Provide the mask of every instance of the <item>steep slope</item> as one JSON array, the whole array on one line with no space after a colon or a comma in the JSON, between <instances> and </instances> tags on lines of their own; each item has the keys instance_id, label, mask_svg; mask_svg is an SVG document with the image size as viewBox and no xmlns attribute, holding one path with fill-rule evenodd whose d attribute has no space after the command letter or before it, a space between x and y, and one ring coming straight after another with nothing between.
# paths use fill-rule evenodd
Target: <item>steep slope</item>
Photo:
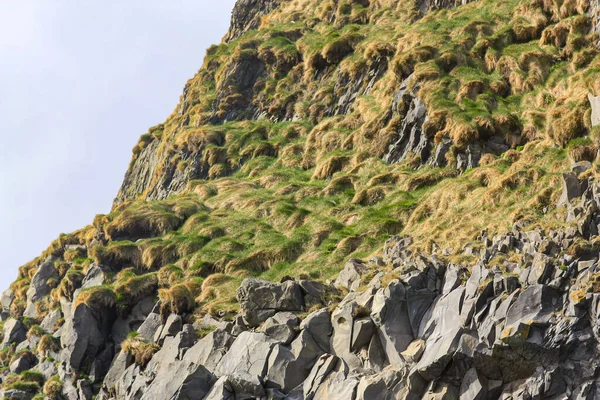
<instances>
[{"instance_id":1,"label":"steep slope","mask_svg":"<svg viewBox=\"0 0 600 400\"><path fill-rule=\"evenodd\" d=\"M186 85L173 115L141 137L110 215L98 215L90 226L58 238L41 256L19 269L19 277L2 297L1 384L6 398L100 399L357 398L598 398L597 270L599 225L597 175L598 128L593 127L588 96L600 93L597 6L584 1L478 0L474 2L382 0L239 0L233 11L231 26L221 44L209 48L202 67Z\"/></svg>"}]
</instances>

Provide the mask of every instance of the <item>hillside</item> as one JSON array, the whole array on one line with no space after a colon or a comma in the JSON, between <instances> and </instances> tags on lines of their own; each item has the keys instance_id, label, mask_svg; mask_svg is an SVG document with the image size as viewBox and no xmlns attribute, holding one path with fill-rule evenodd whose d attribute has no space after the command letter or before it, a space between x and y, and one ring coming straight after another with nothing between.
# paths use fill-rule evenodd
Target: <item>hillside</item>
<instances>
[{"instance_id":1,"label":"hillside","mask_svg":"<svg viewBox=\"0 0 600 400\"><path fill-rule=\"evenodd\" d=\"M599 5L585 0L430 1L426 0L238 0L223 42L208 49L201 69L185 86L179 104L163 124L151 128L139 140L111 212L78 231L60 235L43 254L20 268L18 277L1 298L0 394L9 399L457 399L600 399L598 348L600 188L597 183L600 130L596 95L600 95Z\"/></svg>"}]
</instances>

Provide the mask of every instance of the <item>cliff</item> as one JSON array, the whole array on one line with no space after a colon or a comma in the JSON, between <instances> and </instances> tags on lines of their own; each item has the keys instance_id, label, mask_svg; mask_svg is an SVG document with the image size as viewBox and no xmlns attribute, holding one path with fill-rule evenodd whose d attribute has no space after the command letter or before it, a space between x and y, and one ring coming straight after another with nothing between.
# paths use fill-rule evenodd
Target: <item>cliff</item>
<instances>
[{"instance_id":1,"label":"cliff","mask_svg":"<svg viewBox=\"0 0 600 400\"><path fill-rule=\"evenodd\" d=\"M9 399L477 399L600 399L598 348L600 270L598 266L600 217L598 98L600 63L596 3L583 0L434 1L422 0L239 0L232 13L231 26L220 44L209 48L199 72L186 83L179 103L167 120L141 137L111 211L77 232L60 236L43 254L20 268L18 278L0 298L0 394Z\"/></svg>"}]
</instances>

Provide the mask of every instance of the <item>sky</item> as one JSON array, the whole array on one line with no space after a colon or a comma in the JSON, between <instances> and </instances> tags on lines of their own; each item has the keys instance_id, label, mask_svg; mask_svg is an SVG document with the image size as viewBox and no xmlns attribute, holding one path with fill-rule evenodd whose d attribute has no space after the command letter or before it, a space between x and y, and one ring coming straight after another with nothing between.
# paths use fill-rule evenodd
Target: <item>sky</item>
<instances>
[{"instance_id":1,"label":"sky","mask_svg":"<svg viewBox=\"0 0 600 400\"><path fill-rule=\"evenodd\" d=\"M0 293L16 279L18 267L39 255L61 233L71 232L90 224L96 214L108 213L131 158L131 150L139 137L150 127L161 123L175 109L185 83L201 67L207 46L220 42L228 27L234 0L111 0L97 1L65 0L58 1L44 0L18 1L0 1Z\"/></svg>"}]
</instances>

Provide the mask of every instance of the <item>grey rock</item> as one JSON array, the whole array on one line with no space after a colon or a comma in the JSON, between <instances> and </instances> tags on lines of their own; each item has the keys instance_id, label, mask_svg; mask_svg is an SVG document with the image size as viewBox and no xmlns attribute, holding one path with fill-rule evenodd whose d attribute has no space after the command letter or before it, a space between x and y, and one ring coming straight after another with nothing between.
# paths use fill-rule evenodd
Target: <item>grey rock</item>
<instances>
[{"instance_id":1,"label":"grey rock","mask_svg":"<svg viewBox=\"0 0 600 400\"><path fill-rule=\"evenodd\" d=\"M230 348L233 343L235 338L225 331L217 329L200 340L185 353L185 358L198 363L206 367L210 372L215 373L215 370L220 361Z\"/></svg>"},{"instance_id":2,"label":"grey rock","mask_svg":"<svg viewBox=\"0 0 600 400\"><path fill-rule=\"evenodd\" d=\"M549 282L551 278L554 271L554 267L551 259L546 255L542 253L536 253L528 277L528 282L530 285L534 285L538 283L544 284Z\"/></svg>"},{"instance_id":3,"label":"grey rock","mask_svg":"<svg viewBox=\"0 0 600 400\"><path fill-rule=\"evenodd\" d=\"M45 317L40 324L40 326L44 332L52 334L56 331L55 327L58 323L61 318L62 318L62 314L60 310L52 310Z\"/></svg>"},{"instance_id":4,"label":"grey rock","mask_svg":"<svg viewBox=\"0 0 600 400\"><path fill-rule=\"evenodd\" d=\"M592 127L594 127L600 125L600 97L598 96L594 96L590 94L588 94L588 98L592 111L591 115L591 119ZM595 27L597 31L597 24L595 24Z\"/></svg>"},{"instance_id":5,"label":"grey rock","mask_svg":"<svg viewBox=\"0 0 600 400\"><path fill-rule=\"evenodd\" d=\"M339 274L334 284L337 288L338 287L344 288L350 290L356 290L361 284L361 276L368 272L369 268L359 259L350 259L345 265L343 270Z\"/></svg>"},{"instance_id":6,"label":"grey rock","mask_svg":"<svg viewBox=\"0 0 600 400\"><path fill-rule=\"evenodd\" d=\"M296 334L295 330L299 323L299 320L297 316L289 312L279 312L265 322L258 331L264 333L275 341L288 345L293 340Z\"/></svg>"},{"instance_id":7,"label":"grey rock","mask_svg":"<svg viewBox=\"0 0 600 400\"><path fill-rule=\"evenodd\" d=\"M311 306L321 304L323 295L327 287L321 283L315 281L305 280L301 280L297 283L299 283L304 295L304 303L306 308L310 308Z\"/></svg>"},{"instance_id":8,"label":"grey rock","mask_svg":"<svg viewBox=\"0 0 600 400\"><path fill-rule=\"evenodd\" d=\"M285 393L289 392L304 381L308 375L307 368L310 372L309 366L296 359L296 358L291 350L281 345L276 345L270 355L268 365L268 370L266 376L267 382L267 386L276 388Z\"/></svg>"},{"instance_id":9,"label":"grey rock","mask_svg":"<svg viewBox=\"0 0 600 400\"><path fill-rule=\"evenodd\" d=\"M92 388L88 381L84 380L85 379L81 379L77 381L77 385L79 400L92 400L94 395Z\"/></svg>"},{"instance_id":10,"label":"grey rock","mask_svg":"<svg viewBox=\"0 0 600 400\"><path fill-rule=\"evenodd\" d=\"M47 283L51 279L58 279L59 277L58 271L54 267L54 263L57 259L51 256L50 256L39 266L37 272L33 277L27 293L27 306L23 316L33 318L37 318L36 303L50 293L52 287Z\"/></svg>"},{"instance_id":11,"label":"grey rock","mask_svg":"<svg viewBox=\"0 0 600 400\"><path fill-rule=\"evenodd\" d=\"M455 400L459 398L459 388L452 385L448 383L438 380L432 381L428 387L426 392L423 397L423 400Z\"/></svg>"},{"instance_id":12,"label":"grey rock","mask_svg":"<svg viewBox=\"0 0 600 400\"><path fill-rule=\"evenodd\" d=\"M351 349L353 351L358 351L364 346L369 344L373 335L375 331L375 326L372 320L368 317L353 321L355 322L352 330Z\"/></svg>"},{"instance_id":13,"label":"grey rock","mask_svg":"<svg viewBox=\"0 0 600 400\"><path fill-rule=\"evenodd\" d=\"M180 362L176 361L168 363L163 363L157 371L155 378L141 398L143 400L173 399L186 400L190 400L202 398L208 394L216 379L204 366L183 360Z\"/></svg>"},{"instance_id":14,"label":"grey rock","mask_svg":"<svg viewBox=\"0 0 600 400\"><path fill-rule=\"evenodd\" d=\"M523 291L507 311L505 328L516 328L516 324L523 323L529 324L533 321L538 324L544 324L549 322L552 313L561 306L561 298L560 294L557 290L545 285L535 285L529 287Z\"/></svg>"},{"instance_id":15,"label":"grey rock","mask_svg":"<svg viewBox=\"0 0 600 400\"><path fill-rule=\"evenodd\" d=\"M10 364L9 368L10 372L15 374L19 374L24 371L31 369L35 365L37 361L35 357L30 355L29 353L25 353L24 355L18 358Z\"/></svg>"},{"instance_id":16,"label":"grey rock","mask_svg":"<svg viewBox=\"0 0 600 400\"><path fill-rule=\"evenodd\" d=\"M487 381L484 377L479 375L474 368L467 372L465 376L461 385L459 394L461 400L483 400L487 398Z\"/></svg>"},{"instance_id":17,"label":"grey rock","mask_svg":"<svg viewBox=\"0 0 600 400\"><path fill-rule=\"evenodd\" d=\"M389 361L393 365L402 365L403 361L399 355L399 353L403 352L414 339L415 331L418 331L418 327L425 312L431 302L432 298L427 292L427 297L415 297L417 306L413 307L408 300L412 297L412 288L410 292L398 281L392 281L387 288L379 290L375 296L373 302L371 317L377 328L377 332Z\"/></svg>"},{"instance_id":18,"label":"grey rock","mask_svg":"<svg viewBox=\"0 0 600 400\"><path fill-rule=\"evenodd\" d=\"M36 368L38 370L41 372L45 380L49 379L58 373L58 371L55 365L55 363L47 359L38 364Z\"/></svg>"},{"instance_id":19,"label":"grey rock","mask_svg":"<svg viewBox=\"0 0 600 400\"><path fill-rule=\"evenodd\" d=\"M160 315L156 313L150 313L146 318L142 324L138 329L140 336L146 340L153 340L154 337L159 328L162 326L162 320Z\"/></svg>"},{"instance_id":20,"label":"grey rock","mask_svg":"<svg viewBox=\"0 0 600 400\"><path fill-rule=\"evenodd\" d=\"M235 400L235 393L233 388L227 376L221 376L215 383L209 392L203 400Z\"/></svg>"},{"instance_id":21,"label":"grey rock","mask_svg":"<svg viewBox=\"0 0 600 400\"><path fill-rule=\"evenodd\" d=\"M295 281L287 281L281 284L277 284L256 279L245 279L238 290L237 297L241 307L243 317L250 327L256 327L270 317L281 311L302 311L304 308L304 301L301 287Z\"/></svg>"},{"instance_id":22,"label":"grey rock","mask_svg":"<svg viewBox=\"0 0 600 400\"><path fill-rule=\"evenodd\" d=\"M268 369L266 376L268 380L268 386L279 389L286 394L299 385L307 378L315 364L323 352L312 336L307 330L303 330L291 345L289 349L281 345L275 346L269 358Z\"/></svg>"},{"instance_id":23,"label":"grey rock","mask_svg":"<svg viewBox=\"0 0 600 400\"><path fill-rule=\"evenodd\" d=\"M341 358L353 368L360 368L362 364L357 356L351 350L351 345L353 329L354 309L359 306L354 299L357 296L353 293L350 293L335 309L332 314L331 320L333 329L333 333L331 337L331 347L332 353Z\"/></svg>"},{"instance_id":24,"label":"grey rock","mask_svg":"<svg viewBox=\"0 0 600 400\"><path fill-rule=\"evenodd\" d=\"M413 363L417 363L421 358L425 349L425 341L421 339L417 339L411 343L405 351L401 353L402 357L408 362Z\"/></svg>"},{"instance_id":25,"label":"grey rock","mask_svg":"<svg viewBox=\"0 0 600 400\"><path fill-rule=\"evenodd\" d=\"M427 341L425 350L421 358L416 367L420 375L426 380L430 381L440 376L452 358L452 355L457 348L463 331L461 327L451 329L445 334L441 336L433 336Z\"/></svg>"},{"instance_id":26,"label":"grey rock","mask_svg":"<svg viewBox=\"0 0 600 400\"><path fill-rule=\"evenodd\" d=\"M27 339L27 333L21 321L11 318L4 323L3 330L3 336L2 347L6 347L12 343L19 344Z\"/></svg>"},{"instance_id":27,"label":"grey rock","mask_svg":"<svg viewBox=\"0 0 600 400\"><path fill-rule=\"evenodd\" d=\"M307 330L313 337L315 341L324 352L330 352L330 336L332 335L333 329L331 322L331 315L326 308L312 312L300 323L300 329Z\"/></svg>"},{"instance_id":28,"label":"grey rock","mask_svg":"<svg viewBox=\"0 0 600 400\"><path fill-rule=\"evenodd\" d=\"M127 337L132 332L137 331L144 323L148 315L150 314L154 307L154 301L151 297L147 297L137 303L126 316L120 315L113 324L111 335L116 345L119 346ZM146 325L147 329L150 325Z\"/></svg>"},{"instance_id":29,"label":"grey rock","mask_svg":"<svg viewBox=\"0 0 600 400\"><path fill-rule=\"evenodd\" d=\"M11 305L14 299L14 295L11 289L6 289L0 297L0 305L1 309L5 312L9 312L10 310Z\"/></svg>"},{"instance_id":30,"label":"grey rock","mask_svg":"<svg viewBox=\"0 0 600 400\"><path fill-rule=\"evenodd\" d=\"M113 322L116 318L116 313L113 307L106 307L96 313L85 304L81 303L76 308L71 319L66 320L61 339L61 345L63 349L61 356L62 360L66 361L71 368L78 370L86 358L93 359L104 349L110 333L110 328Z\"/></svg>"},{"instance_id":31,"label":"grey rock","mask_svg":"<svg viewBox=\"0 0 600 400\"><path fill-rule=\"evenodd\" d=\"M106 388L112 388L116 386L119 381L120 381L126 370L132 363L128 354L121 352L114 358L111 365L109 370L104 378L103 385Z\"/></svg>"},{"instance_id":32,"label":"grey rock","mask_svg":"<svg viewBox=\"0 0 600 400\"><path fill-rule=\"evenodd\" d=\"M242 332L234 342L230 349L222 358L219 362L215 370L217 376L228 375L234 375L240 372L246 372L251 375L264 376L266 372L268 364L268 359L275 342L262 333Z\"/></svg>"},{"instance_id":33,"label":"grey rock","mask_svg":"<svg viewBox=\"0 0 600 400\"><path fill-rule=\"evenodd\" d=\"M306 400L312 400L315 396L316 391L320 387L331 372L335 369L339 362L338 357L328 354L323 354L318 360L313 367L309 375L305 380L303 386L303 390Z\"/></svg>"},{"instance_id":34,"label":"grey rock","mask_svg":"<svg viewBox=\"0 0 600 400\"><path fill-rule=\"evenodd\" d=\"M593 167L592 166L591 162L587 161L580 161L571 165L571 171L577 175L577 176L586 171Z\"/></svg>"},{"instance_id":35,"label":"grey rock","mask_svg":"<svg viewBox=\"0 0 600 400\"><path fill-rule=\"evenodd\" d=\"M571 172L562 174L562 193L559 199L557 206L567 205L572 200L576 198L580 197L584 190L584 187L577 177L573 172Z\"/></svg>"},{"instance_id":36,"label":"grey rock","mask_svg":"<svg viewBox=\"0 0 600 400\"><path fill-rule=\"evenodd\" d=\"M407 250L408 247L412 244L413 240L409 237L404 237L395 236L385 241L383 252L383 258L384 262L388 264L392 264L398 259L402 258Z\"/></svg>"},{"instance_id":37,"label":"grey rock","mask_svg":"<svg viewBox=\"0 0 600 400\"><path fill-rule=\"evenodd\" d=\"M162 342L168 336L174 336L182 330L183 326L183 322L181 316L174 314L170 314L162 329L158 342Z\"/></svg>"},{"instance_id":38,"label":"grey rock","mask_svg":"<svg viewBox=\"0 0 600 400\"><path fill-rule=\"evenodd\" d=\"M30 400L31 398L31 394L24 391L12 389L8 389L10 390L0 390L0 396L2 399L13 400Z\"/></svg>"},{"instance_id":39,"label":"grey rock","mask_svg":"<svg viewBox=\"0 0 600 400\"><path fill-rule=\"evenodd\" d=\"M420 157L422 163L426 163L429 159L431 154L432 144L423 132L423 125L427 119L427 110L423 102L417 96L418 84L412 90L408 90L411 75L401 83L400 87L395 96L392 106L392 111L397 114L402 118L401 124L394 136L386 154L382 157L386 163L396 163L404 160L410 152Z\"/></svg>"},{"instance_id":40,"label":"grey rock","mask_svg":"<svg viewBox=\"0 0 600 400\"><path fill-rule=\"evenodd\" d=\"M369 400L373 399L390 400L394 400L400 398L405 388L404 371L389 369L376 374L362 377L356 389L356 400Z\"/></svg>"}]
</instances>

